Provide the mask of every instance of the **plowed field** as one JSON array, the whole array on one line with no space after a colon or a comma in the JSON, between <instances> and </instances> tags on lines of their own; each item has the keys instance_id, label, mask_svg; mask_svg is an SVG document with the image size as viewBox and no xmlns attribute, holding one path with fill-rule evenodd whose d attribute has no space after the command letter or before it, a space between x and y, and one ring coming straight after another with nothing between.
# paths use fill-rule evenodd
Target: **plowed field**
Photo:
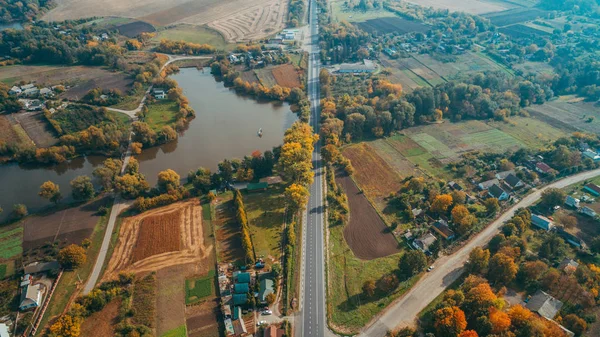
<instances>
[{"instance_id":1,"label":"plowed field","mask_svg":"<svg viewBox=\"0 0 600 337\"><path fill-rule=\"evenodd\" d=\"M166 267L191 263L199 263L210 254L212 247L206 247L203 236L202 221L202 210L199 200L195 199L190 201L182 202L153 210L124 220L120 228L119 239L103 279L110 279L116 276L120 271L137 272L155 271Z\"/></svg>"}]
</instances>

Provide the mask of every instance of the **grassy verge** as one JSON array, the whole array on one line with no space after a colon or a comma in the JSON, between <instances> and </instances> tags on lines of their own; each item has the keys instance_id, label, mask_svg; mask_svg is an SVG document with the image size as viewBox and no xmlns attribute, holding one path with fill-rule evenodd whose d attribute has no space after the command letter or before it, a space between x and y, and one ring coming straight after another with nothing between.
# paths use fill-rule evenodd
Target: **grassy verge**
<instances>
[{"instance_id":1,"label":"grassy verge","mask_svg":"<svg viewBox=\"0 0 600 337\"><path fill-rule=\"evenodd\" d=\"M150 127L156 131L160 130L162 127L175 124L177 120L176 116L179 111L179 107L177 103L173 101L165 99L166 100L160 100L150 104L148 104L148 112L145 118L145 122L149 124Z\"/></svg>"},{"instance_id":2,"label":"grassy verge","mask_svg":"<svg viewBox=\"0 0 600 337\"><path fill-rule=\"evenodd\" d=\"M255 192L247 193L243 195L245 205L256 256L265 258L270 257L276 260L280 259L281 253L282 231L284 221L285 211L283 196L283 187L275 185L270 187L265 192Z\"/></svg>"},{"instance_id":3,"label":"grassy verge","mask_svg":"<svg viewBox=\"0 0 600 337\"><path fill-rule=\"evenodd\" d=\"M91 245L87 251L87 258L85 264L75 271L68 271L64 272L55 290L51 303L45 313L40 324L38 331L44 331L44 329L52 317L59 315L64 311L73 295L78 289L77 285L83 286L91 273L97 258L108 221L109 215L101 216L90 237Z\"/></svg>"},{"instance_id":4,"label":"grassy verge","mask_svg":"<svg viewBox=\"0 0 600 337\"><path fill-rule=\"evenodd\" d=\"M107 267L113 252L115 248L118 241L119 235L120 227L124 219L120 216L118 216L116 220L114 228L111 237L105 260L100 274L100 278L103 275ZM108 214L107 216L110 215L110 210Z\"/></svg>"},{"instance_id":5,"label":"grassy verge","mask_svg":"<svg viewBox=\"0 0 600 337\"><path fill-rule=\"evenodd\" d=\"M162 337L185 337L187 336L187 332L185 324L175 329L169 331L161 336Z\"/></svg>"}]
</instances>

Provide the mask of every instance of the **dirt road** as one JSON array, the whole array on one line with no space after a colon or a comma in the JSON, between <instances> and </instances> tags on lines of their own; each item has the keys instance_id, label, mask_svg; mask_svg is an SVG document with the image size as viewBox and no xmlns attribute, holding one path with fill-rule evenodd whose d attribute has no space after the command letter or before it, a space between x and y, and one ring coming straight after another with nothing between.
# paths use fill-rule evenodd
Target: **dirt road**
<instances>
[{"instance_id":1,"label":"dirt road","mask_svg":"<svg viewBox=\"0 0 600 337\"><path fill-rule=\"evenodd\" d=\"M367 328L363 330L359 336L365 336L374 337L385 336L388 330L392 330L398 327L413 325L416 317L422 310L460 276L463 270L463 266L466 261L471 250L480 246L485 246L498 231L505 221L509 220L517 209L532 205L540 198L543 191L548 188L562 188L600 175L600 168L565 178L549 185L539 190L534 191L525 197L487 227L458 251L451 255L442 257L436 261L434 271L423 276L421 280L408 292L394 303L381 315L374 318Z\"/></svg>"}]
</instances>

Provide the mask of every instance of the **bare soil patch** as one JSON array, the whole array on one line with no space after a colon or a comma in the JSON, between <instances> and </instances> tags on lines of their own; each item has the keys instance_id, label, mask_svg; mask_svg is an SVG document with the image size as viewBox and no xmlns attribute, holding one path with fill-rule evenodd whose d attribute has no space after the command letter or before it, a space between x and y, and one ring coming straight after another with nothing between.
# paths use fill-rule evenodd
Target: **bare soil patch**
<instances>
[{"instance_id":1,"label":"bare soil patch","mask_svg":"<svg viewBox=\"0 0 600 337\"><path fill-rule=\"evenodd\" d=\"M84 337L109 336L115 336L115 327L121 302L119 299L115 299L108 304L100 311L93 314L85 319L81 327L81 336Z\"/></svg>"},{"instance_id":2,"label":"bare soil patch","mask_svg":"<svg viewBox=\"0 0 600 337\"><path fill-rule=\"evenodd\" d=\"M244 81L252 84L253 83L258 83L260 82L255 72L253 71L245 71L241 72L241 77Z\"/></svg>"},{"instance_id":3,"label":"bare soil patch","mask_svg":"<svg viewBox=\"0 0 600 337\"><path fill-rule=\"evenodd\" d=\"M244 253L242 248L240 227L235 219L233 202L232 202L230 197L229 200L224 200L217 205L216 210L216 239L218 243L218 251L219 261L225 263L234 263L243 259Z\"/></svg>"},{"instance_id":4,"label":"bare soil patch","mask_svg":"<svg viewBox=\"0 0 600 337\"><path fill-rule=\"evenodd\" d=\"M219 325L220 317L219 300L216 296L199 305L186 307L186 321L188 336L217 337L219 336Z\"/></svg>"},{"instance_id":5,"label":"bare soil patch","mask_svg":"<svg viewBox=\"0 0 600 337\"><path fill-rule=\"evenodd\" d=\"M23 113L13 114L12 116L21 126L25 131L29 137L35 144L38 147L50 147L58 143L58 139L44 116L42 112L25 112Z\"/></svg>"},{"instance_id":6,"label":"bare soil patch","mask_svg":"<svg viewBox=\"0 0 600 337\"><path fill-rule=\"evenodd\" d=\"M100 217L96 213L100 206L106 204L109 198L105 198L76 207L53 213L48 215L28 217L23 223L24 232L23 243L24 250L31 250L42 246L50 242L59 241L61 245L74 244L80 244L82 240L89 237Z\"/></svg>"},{"instance_id":7,"label":"bare soil patch","mask_svg":"<svg viewBox=\"0 0 600 337\"><path fill-rule=\"evenodd\" d=\"M400 250L398 243L376 211L349 176L344 176L336 175L336 181L341 187L347 195L348 199L350 212L348 224L344 227L344 237L346 241L356 257L365 260L370 260L398 253Z\"/></svg>"},{"instance_id":8,"label":"bare soil patch","mask_svg":"<svg viewBox=\"0 0 600 337\"><path fill-rule=\"evenodd\" d=\"M300 87L301 85L300 79L297 72L295 68L292 64L285 64L276 67L272 69L272 73L274 78L278 85L284 87L293 88Z\"/></svg>"},{"instance_id":9,"label":"bare soil patch","mask_svg":"<svg viewBox=\"0 0 600 337\"><path fill-rule=\"evenodd\" d=\"M130 38L134 38L142 33L149 32L153 32L157 30L151 24L141 21L136 21L122 25L116 27L120 34Z\"/></svg>"},{"instance_id":10,"label":"bare soil patch","mask_svg":"<svg viewBox=\"0 0 600 337\"><path fill-rule=\"evenodd\" d=\"M212 247L207 247L203 236L202 219L202 208L198 199L177 203L150 211L136 216L124 219L120 229L119 239L104 276L105 280L115 277L120 271L139 272L155 271L167 267L192 263L200 263L209 256Z\"/></svg>"}]
</instances>

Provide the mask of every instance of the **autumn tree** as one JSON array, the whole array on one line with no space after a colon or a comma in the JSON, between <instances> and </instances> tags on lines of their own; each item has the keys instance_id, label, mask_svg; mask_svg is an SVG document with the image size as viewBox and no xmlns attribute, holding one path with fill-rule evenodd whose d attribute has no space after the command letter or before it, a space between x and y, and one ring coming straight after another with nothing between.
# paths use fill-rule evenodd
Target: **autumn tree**
<instances>
[{"instance_id":1,"label":"autumn tree","mask_svg":"<svg viewBox=\"0 0 600 337\"><path fill-rule=\"evenodd\" d=\"M580 336L584 333L587 328L587 324L585 320L581 318L574 314L570 314L563 317L563 318L562 322L564 326L575 334L575 336Z\"/></svg>"},{"instance_id":2,"label":"autumn tree","mask_svg":"<svg viewBox=\"0 0 600 337\"><path fill-rule=\"evenodd\" d=\"M454 337L463 332L467 325L465 314L460 308L456 307L446 307L437 310L434 314L434 327L436 331L436 336L443 337Z\"/></svg>"},{"instance_id":3,"label":"autumn tree","mask_svg":"<svg viewBox=\"0 0 600 337\"><path fill-rule=\"evenodd\" d=\"M56 322L51 325L49 329L50 333L50 337L78 337L80 334L80 330L83 319L79 317L75 317L67 314L62 314Z\"/></svg>"},{"instance_id":4,"label":"autumn tree","mask_svg":"<svg viewBox=\"0 0 600 337\"><path fill-rule=\"evenodd\" d=\"M462 332L457 336L460 337L479 337L479 336L476 331L472 330L466 330Z\"/></svg>"},{"instance_id":5,"label":"autumn tree","mask_svg":"<svg viewBox=\"0 0 600 337\"><path fill-rule=\"evenodd\" d=\"M493 282L495 282L506 285L507 284L514 280L518 270L517 266L512 258L502 253L496 253L490 260L489 264L488 273L488 279Z\"/></svg>"},{"instance_id":6,"label":"autumn tree","mask_svg":"<svg viewBox=\"0 0 600 337\"><path fill-rule=\"evenodd\" d=\"M500 208L499 202L497 198L487 198L483 203L489 215L490 214L495 214Z\"/></svg>"},{"instance_id":7,"label":"autumn tree","mask_svg":"<svg viewBox=\"0 0 600 337\"><path fill-rule=\"evenodd\" d=\"M285 189L284 193L285 199L291 210L295 212L301 210L305 208L308 202L309 193L306 187L299 184L294 183Z\"/></svg>"},{"instance_id":8,"label":"autumn tree","mask_svg":"<svg viewBox=\"0 0 600 337\"><path fill-rule=\"evenodd\" d=\"M508 314L512 324L515 328L519 329L527 325L533 314L530 310L520 305L514 305L509 309Z\"/></svg>"},{"instance_id":9,"label":"autumn tree","mask_svg":"<svg viewBox=\"0 0 600 337\"><path fill-rule=\"evenodd\" d=\"M542 192L541 200L542 204L548 207L552 207L563 204L566 197L566 193L560 189L556 188L548 188Z\"/></svg>"},{"instance_id":10,"label":"autumn tree","mask_svg":"<svg viewBox=\"0 0 600 337\"><path fill-rule=\"evenodd\" d=\"M163 192L167 192L173 190L175 190L180 187L180 183L181 179L177 173L171 169L168 169L160 172L159 171L157 185L159 189Z\"/></svg>"},{"instance_id":11,"label":"autumn tree","mask_svg":"<svg viewBox=\"0 0 600 337\"><path fill-rule=\"evenodd\" d=\"M39 196L40 196L54 203L58 203L62 197L59 187L59 186L51 181L45 181L40 187Z\"/></svg>"},{"instance_id":12,"label":"autumn tree","mask_svg":"<svg viewBox=\"0 0 600 337\"><path fill-rule=\"evenodd\" d=\"M427 265L427 258L423 252L419 250L410 250L403 255L400 259L399 264L400 273L407 278L411 277L423 271Z\"/></svg>"},{"instance_id":13,"label":"autumn tree","mask_svg":"<svg viewBox=\"0 0 600 337\"><path fill-rule=\"evenodd\" d=\"M538 281L545 271L548 270L548 265L540 260L533 261L529 261L525 262L519 270L518 276L518 280L519 280L525 284L531 284Z\"/></svg>"},{"instance_id":14,"label":"autumn tree","mask_svg":"<svg viewBox=\"0 0 600 337\"><path fill-rule=\"evenodd\" d=\"M487 269L489 261L490 256L490 252L488 249L484 249L480 247L476 247L471 251L469 255L469 259L465 266L469 273L483 273Z\"/></svg>"},{"instance_id":15,"label":"autumn tree","mask_svg":"<svg viewBox=\"0 0 600 337\"><path fill-rule=\"evenodd\" d=\"M473 317L486 316L488 315L489 308L495 305L497 297L492 290L490 286L487 282L483 282L469 289L465 294L465 299L462 307L465 312L469 317Z\"/></svg>"},{"instance_id":16,"label":"autumn tree","mask_svg":"<svg viewBox=\"0 0 600 337\"><path fill-rule=\"evenodd\" d=\"M13 210L12 214L13 218L18 219L20 219L28 215L28 211L27 207L23 204L16 204L14 205L13 206Z\"/></svg>"},{"instance_id":17,"label":"autumn tree","mask_svg":"<svg viewBox=\"0 0 600 337\"><path fill-rule=\"evenodd\" d=\"M558 217L558 222L562 224L564 227L569 228L573 228L578 225L578 221L576 217L564 212L562 212L558 214L557 219Z\"/></svg>"},{"instance_id":18,"label":"autumn tree","mask_svg":"<svg viewBox=\"0 0 600 337\"><path fill-rule=\"evenodd\" d=\"M266 299L265 297L268 306L270 306L275 303L276 299L276 297L275 293L268 293L270 294L266 295Z\"/></svg>"},{"instance_id":19,"label":"autumn tree","mask_svg":"<svg viewBox=\"0 0 600 337\"><path fill-rule=\"evenodd\" d=\"M93 172L93 176L100 181L100 183L105 190L111 190L114 186L114 182L116 178L119 174L121 170L123 164L121 160L109 158L104 161L103 165L97 168Z\"/></svg>"},{"instance_id":20,"label":"autumn tree","mask_svg":"<svg viewBox=\"0 0 600 337\"><path fill-rule=\"evenodd\" d=\"M433 202L431 206L431 210L434 212L439 213L443 213L447 212L448 208L452 205L453 201L451 195L446 194L442 194L435 197Z\"/></svg>"},{"instance_id":21,"label":"autumn tree","mask_svg":"<svg viewBox=\"0 0 600 337\"><path fill-rule=\"evenodd\" d=\"M58 256L58 260L63 267L67 269L73 269L77 268L83 264L86 260L86 254L85 249L75 244L72 244L60 250Z\"/></svg>"},{"instance_id":22,"label":"autumn tree","mask_svg":"<svg viewBox=\"0 0 600 337\"><path fill-rule=\"evenodd\" d=\"M492 333L497 334L501 334L509 329L511 325L511 321L508 314L493 307L490 309L489 320L492 326Z\"/></svg>"},{"instance_id":23,"label":"autumn tree","mask_svg":"<svg viewBox=\"0 0 600 337\"><path fill-rule=\"evenodd\" d=\"M374 296L376 288L376 285L374 280L368 280L364 282L362 289L365 294L369 297L370 297Z\"/></svg>"},{"instance_id":24,"label":"autumn tree","mask_svg":"<svg viewBox=\"0 0 600 337\"><path fill-rule=\"evenodd\" d=\"M91 180L89 176L79 176L75 178L70 182L73 198L76 200L89 200L93 198L95 193L94 187Z\"/></svg>"},{"instance_id":25,"label":"autumn tree","mask_svg":"<svg viewBox=\"0 0 600 337\"><path fill-rule=\"evenodd\" d=\"M463 235L469 231L472 227L476 220L475 216L472 215L467 208L463 205L457 205L452 209L451 213L453 222L456 226L457 230L459 234Z\"/></svg>"},{"instance_id":26,"label":"autumn tree","mask_svg":"<svg viewBox=\"0 0 600 337\"><path fill-rule=\"evenodd\" d=\"M129 199L133 199L139 196L149 189L149 184L141 174L126 174L116 178L115 183L115 189L125 198Z\"/></svg>"}]
</instances>

